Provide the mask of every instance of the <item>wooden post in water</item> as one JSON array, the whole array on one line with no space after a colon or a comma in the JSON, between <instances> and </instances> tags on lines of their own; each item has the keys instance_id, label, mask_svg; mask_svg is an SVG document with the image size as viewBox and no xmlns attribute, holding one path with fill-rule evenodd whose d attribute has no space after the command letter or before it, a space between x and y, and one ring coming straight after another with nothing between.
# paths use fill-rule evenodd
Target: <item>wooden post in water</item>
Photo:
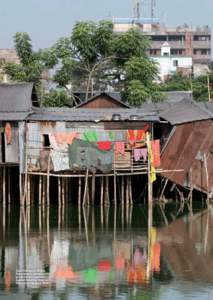
<instances>
[{"instance_id":1,"label":"wooden post in water","mask_svg":"<svg viewBox=\"0 0 213 300\"><path fill-rule=\"evenodd\" d=\"M81 187L82 183L81 178L80 176L78 179L78 207L81 207Z\"/></svg>"},{"instance_id":2,"label":"wooden post in water","mask_svg":"<svg viewBox=\"0 0 213 300\"><path fill-rule=\"evenodd\" d=\"M5 207L6 203L6 168L7 167L3 166L3 207Z\"/></svg>"},{"instance_id":3,"label":"wooden post in water","mask_svg":"<svg viewBox=\"0 0 213 300\"><path fill-rule=\"evenodd\" d=\"M50 189L50 157L51 159L50 154L51 154L49 149L48 161L47 170L47 184L46 189L47 187L46 194L47 192L47 197L46 202L47 200L47 206L49 206L50 202L50 197L49 193Z\"/></svg>"},{"instance_id":4,"label":"wooden post in water","mask_svg":"<svg viewBox=\"0 0 213 300\"><path fill-rule=\"evenodd\" d=\"M116 172L114 167L114 205L116 208L117 204L117 193L116 178Z\"/></svg>"},{"instance_id":5,"label":"wooden post in water","mask_svg":"<svg viewBox=\"0 0 213 300\"><path fill-rule=\"evenodd\" d=\"M86 196L87 192L88 178L88 173L89 173L88 169L86 169L85 182L84 192L83 199L83 206L87 205L86 204Z\"/></svg>"},{"instance_id":6,"label":"wooden post in water","mask_svg":"<svg viewBox=\"0 0 213 300\"><path fill-rule=\"evenodd\" d=\"M152 248L151 242L152 238L151 233L153 221L153 203L152 192L153 194L152 188L151 167L150 154L152 150L149 148L151 147L150 140L150 136L148 132L147 135L147 139L148 157L148 254L147 273L147 280L149 280L150 279L151 265L150 259L151 255L151 246Z\"/></svg>"},{"instance_id":7,"label":"wooden post in water","mask_svg":"<svg viewBox=\"0 0 213 300\"><path fill-rule=\"evenodd\" d=\"M39 175L39 199L38 203L39 201L39 206L41 206L41 202L42 192L42 177L43 176Z\"/></svg>"},{"instance_id":8,"label":"wooden post in water","mask_svg":"<svg viewBox=\"0 0 213 300\"><path fill-rule=\"evenodd\" d=\"M7 180L8 190L7 188L8 192L8 205L10 205L11 201L11 184L9 183L11 183L10 179L11 181L10 177L11 171L10 173L10 169L8 166L7 172L8 170L7 175Z\"/></svg>"},{"instance_id":9,"label":"wooden post in water","mask_svg":"<svg viewBox=\"0 0 213 300\"><path fill-rule=\"evenodd\" d=\"M104 190L103 191L104 187L104 178L102 175L101 180L101 185L100 198L100 202L101 208L103 206L103 202Z\"/></svg>"},{"instance_id":10,"label":"wooden post in water","mask_svg":"<svg viewBox=\"0 0 213 300\"><path fill-rule=\"evenodd\" d=\"M206 203L207 201L207 206L209 206L209 199L210 201L209 196L209 176L208 169L207 160L206 153L204 153L204 165L206 176L206 184L207 194L207 198Z\"/></svg>"},{"instance_id":11,"label":"wooden post in water","mask_svg":"<svg viewBox=\"0 0 213 300\"><path fill-rule=\"evenodd\" d=\"M95 197L95 181L96 177L95 179L95 174L93 174L92 179L92 205L94 205Z\"/></svg>"}]
</instances>

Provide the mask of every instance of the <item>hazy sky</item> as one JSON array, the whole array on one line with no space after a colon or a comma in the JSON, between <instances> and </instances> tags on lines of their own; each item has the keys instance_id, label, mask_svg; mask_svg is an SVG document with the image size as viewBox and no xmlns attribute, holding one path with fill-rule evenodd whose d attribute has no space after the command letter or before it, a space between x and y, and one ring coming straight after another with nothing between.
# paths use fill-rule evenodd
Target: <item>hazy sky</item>
<instances>
[{"instance_id":1,"label":"hazy sky","mask_svg":"<svg viewBox=\"0 0 213 300\"><path fill-rule=\"evenodd\" d=\"M53 44L59 37L69 35L72 29L73 24L78 20L97 20L107 18L114 16L119 17L125 17L132 16L133 12L133 0L1 0L0 13L0 48L11 48L13 45L13 36L18 31L24 31L29 33L33 41L33 45L37 48L47 47ZM191 25L210 25L213 29L213 0L156 0L157 6L156 15L161 18L164 22L170 25L174 25L187 23ZM144 13L148 11L148 6L149 0L142 0Z\"/></svg>"}]
</instances>

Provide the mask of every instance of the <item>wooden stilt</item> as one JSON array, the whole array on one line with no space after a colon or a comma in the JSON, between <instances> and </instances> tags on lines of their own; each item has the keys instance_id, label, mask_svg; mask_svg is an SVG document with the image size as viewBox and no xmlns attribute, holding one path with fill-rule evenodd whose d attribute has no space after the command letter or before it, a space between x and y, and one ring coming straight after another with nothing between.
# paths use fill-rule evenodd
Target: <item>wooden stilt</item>
<instances>
[{"instance_id":1,"label":"wooden stilt","mask_svg":"<svg viewBox=\"0 0 213 300\"><path fill-rule=\"evenodd\" d=\"M128 182L128 178L126 175L126 207L129 207L129 187Z\"/></svg>"},{"instance_id":2,"label":"wooden stilt","mask_svg":"<svg viewBox=\"0 0 213 300\"><path fill-rule=\"evenodd\" d=\"M95 174L93 174L92 179L92 199L91 199L92 201L92 205L94 205L95 197L95 181L96 177L95 179Z\"/></svg>"},{"instance_id":3,"label":"wooden stilt","mask_svg":"<svg viewBox=\"0 0 213 300\"><path fill-rule=\"evenodd\" d=\"M9 206L11 202L11 188L10 181L11 183L10 179L11 181L10 176L10 169L8 166L7 179L7 183L8 187L7 191L8 195L8 202Z\"/></svg>"},{"instance_id":4,"label":"wooden stilt","mask_svg":"<svg viewBox=\"0 0 213 300\"><path fill-rule=\"evenodd\" d=\"M42 178L43 177L39 176L39 206L41 206L41 201L42 203L41 199L42 195Z\"/></svg>"},{"instance_id":5,"label":"wooden stilt","mask_svg":"<svg viewBox=\"0 0 213 300\"><path fill-rule=\"evenodd\" d=\"M88 173L89 173L88 169L86 170L85 181L84 193L83 198L83 206L87 205L86 204L86 195L87 191L88 179Z\"/></svg>"},{"instance_id":6,"label":"wooden stilt","mask_svg":"<svg viewBox=\"0 0 213 300\"><path fill-rule=\"evenodd\" d=\"M129 181L128 179L129 183L129 195L130 205L132 206L133 205L132 190L132 183L131 176L129 176Z\"/></svg>"},{"instance_id":7,"label":"wooden stilt","mask_svg":"<svg viewBox=\"0 0 213 300\"><path fill-rule=\"evenodd\" d=\"M61 223L61 179L59 176L58 181L58 229L60 229Z\"/></svg>"},{"instance_id":8,"label":"wooden stilt","mask_svg":"<svg viewBox=\"0 0 213 300\"><path fill-rule=\"evenodd\" d=\"M7 167L3 166L3 207L5 207L6 203L6 168Z\"/></svg>"},{"instance_id":9,"label":"wooden stilt","mask_svg":"<svg viewBox=\"0 0 213 300\"><path fill-rule=\"evenodd\" d=\"M124 178L122 175L121 180L121 201L122 207L124 204L124 200L125 202L124 195Z\"/></svg>"},{"instance_id":10,"label":"wooden stilt","mask_svg":"<svg viewBox=\"0 0 213 300\"><path fill-rule=\"evenodd\" d=\"M101 185L100 198L100 202L101 208L103 206L103 202L104 190L103 192L104 186L104 177L101 177Z\"/></svg>"},{"instance_id":11,"label":"wooden stilt","mask_svg":"<svg viewBox=\"0 0 213 300\"><path fill-rule=\"evenodd\" d=\"M46 194L47 194L46 199L47 206L51 205L50 204L50 197L49 193L50 189L50 162L51 156L50 158L51 153L49 149L48 161L47 170L47 184L46 189L47 187Z\"/></svg>"},{"instance_id":12,"label":"wooden stilt","mask_svg":"<svg viewBox=\"0 0 213 300\"><path fill-rule=\"evenodd\" d=\"M78 207L81 207L81 187L82 181L81 183L81 179L79 176L78 183Z\"/></svg>"},{"instance_id":13,"label":"wooden stilt","mask_svg":"<svg viewBox=\"0 0 213 300\"><path fill-rule=\"evenodd\" d=\"M117 191L116 180L116 176L115 167L114 169L114 204L116 208L117 204Z\"/></svg>"}]
</instances>

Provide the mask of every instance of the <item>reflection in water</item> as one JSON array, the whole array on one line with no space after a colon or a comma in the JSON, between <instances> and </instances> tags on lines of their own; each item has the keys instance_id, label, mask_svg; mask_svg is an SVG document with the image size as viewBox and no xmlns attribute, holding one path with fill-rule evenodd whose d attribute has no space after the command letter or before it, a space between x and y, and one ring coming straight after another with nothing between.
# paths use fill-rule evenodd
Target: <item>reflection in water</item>
<instances>
[{"instance_id":1,"label":"reflection in water","mask_svg":"<svg viewBox=\"0 0 213 300\"><path fill-rule=\"evenodd\" d=\"M7 218L8 210L4 211L5 216L2 220L1 260L0 293L0 299L12 299L14 294L16 299L126 299L203 299L211 296L211 286L213 282L213 244L212 240L213 218L212 209L189 216L184 216L174 221L167 226L163 226L165 217L169 220L170 211L165 211L165 216L155 214L161 212L157 206L154 212L155 227L147 228L147 208L141 206L125 207L121 205L113 209L107 206L99 207L86 207L82 209L70 205L62 206L58 209L54 205L46 208L29 207L25 208L11 207L10 218Z\"/></svg>"}]
</instances>

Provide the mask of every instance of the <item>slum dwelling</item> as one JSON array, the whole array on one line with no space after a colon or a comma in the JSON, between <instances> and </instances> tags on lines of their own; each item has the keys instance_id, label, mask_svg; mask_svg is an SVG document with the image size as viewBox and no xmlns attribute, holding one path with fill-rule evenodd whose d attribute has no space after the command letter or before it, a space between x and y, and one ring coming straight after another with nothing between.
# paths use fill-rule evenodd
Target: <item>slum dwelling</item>
<instances>
[{"instance_id":1,"label":"slum dwelling","mask_svg":"<svg viewBox=\"0 0 213 300\"><path fill-rule=\"evenodd\" d=\"M132 201L132 176L144 175L145 179L138 179L137 189L147 183L147 175L152 167L153 179L156 172L160 172L160 140L153 140L154 124L159 123L159 118L154 112L148 113L142 109L130 108L119 100L105 93L97 95L75 108L44 108L36 107L37 103L32 96L32 84L0 84L0 91L1 145L1 154L0 161L2 168L2 187L3 199L10 194L11 186L11 178L10 174L12 166L18 167L20 199L25 202L36 196L40 202L46 198L48 203L52 192L53 196L63 202L66 197L73 198L73 190L77 188L78 202L85 204L93 201L97 192L101 202L109 203L110 199L125 199L128 206ZM150 136L150 145L149 149L152 157L152 164L148 160L147 136ZM113 198L109 188L110 184L114 188Z\"/></svg>"},{"instance_id":2,"label":"slum dwelling","mask_svg":"<svg viewBox=\"0 0 213 300\"><path fill-rule=\"evenodd\" d=\"M208 196L212 196L213 188L213 120L213 107L212 103L199 103L189 100L184 100L177 103L160 113L160 119L167 120L172 128L170 136L162 150L161 161L163 169L182 169L182 172L172 172L163 174L164 177L178 186L183 187L191 191L194 189L207 194Z\"/></svg>"}]
</instances>

